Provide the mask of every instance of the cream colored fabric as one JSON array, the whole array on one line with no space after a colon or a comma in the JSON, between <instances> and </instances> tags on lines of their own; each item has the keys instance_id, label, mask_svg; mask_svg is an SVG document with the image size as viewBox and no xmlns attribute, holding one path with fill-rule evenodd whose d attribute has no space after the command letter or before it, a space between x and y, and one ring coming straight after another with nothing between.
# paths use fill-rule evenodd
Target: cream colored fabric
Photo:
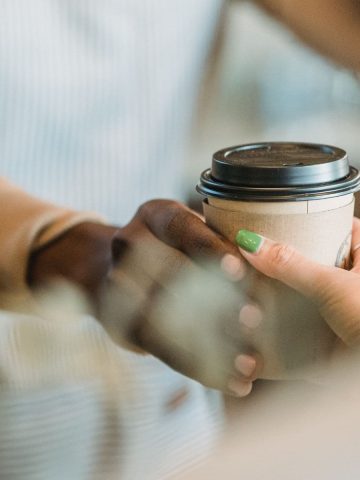
<instances>
[{"instance_id":1,"label":"cream colored fabric","mask_svg":"<svg viewBox=\"0 0 360 480\"><path fill-rule=\"evenodd\" d=\"M15 296L16 308L27 314L17 314L0 310L0 463L1 479L8 480L56 479L83 480L102 479L145 480L163 480L199 461L212 451L221 428L222 419L218 395L201 388L199 384L172 371L158 360L150 356L137 355L117 347L94 318L82 314L81 300L69 294L65 297L57 290L54 302L45 301L47 310L43 310L26 295ZM43 245L75 224L85 220L102 221L97 215L71 211L33 198L5 180L0 179L0 273L4 286L25 287L26 262L30 251ZM172 409L168 405L179 392L187 392L184 404ZM11 297L5 308L11 307Z\"/></svg>"},{"instance_id":2,"label":"cream colored fabric","mask_svg":"<svg viewBox=\"0 0 360 480\"><path fill-rule=\"evenodd\" d=\"M80 313L81 307L77 299L68 292L57 291L54 299L48 299L34 313L30 302L26 315L0 311L0 480L165 480L208 455L213 449L221 427L220 422L218 397L214 393L200 389L198 384L172 372L154 358L137 355L119 348L112 342L98 322L91 317ZM187 402L172 410L165 404L173 393L183 391L185 386L188 392Z\"/></svg>"},{"instance_id":3,"label":"cream colored fabric","mask_svg":"<svg viewBox=\"0 0 360 480\"><path fill-rule=\"evenodd\" d=\"M25 280L28 257L30 252L52 240L68 229L77 224L87 221L102 222L102 218L95 213L79 212L59 207L35 198L26 193L3 178L0 178L0 281L8 288L20 289L26 286Z\"/></svg>"}]
</instances>

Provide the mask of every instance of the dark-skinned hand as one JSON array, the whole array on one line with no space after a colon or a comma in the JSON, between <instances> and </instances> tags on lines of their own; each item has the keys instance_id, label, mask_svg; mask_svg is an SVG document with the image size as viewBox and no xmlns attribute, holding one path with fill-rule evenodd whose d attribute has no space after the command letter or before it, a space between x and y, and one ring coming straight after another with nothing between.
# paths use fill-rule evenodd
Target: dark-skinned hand
<instances>
[{"instance_id":1,"label":"dark-skinned hand","mask_svg":"<svg viewBox=\"0 0 360 480\"><path fill-rule=\"evenodd\" d=\"M116 341L131 348L139 348L158 357L177 370L209 386L234 393L240 396L246 395L251 391L252 383L259 369L260 362L242 340L239 319L240 308L246 301L236 280L242 278L244 270L237 247L210 229L198 215L180 203L167 200L153 200L142 205L127 226L119 228L93 223L84 223L73 228L44 248L32 255L29 264L28 278L31 285L44 284L52 278L60 276L83 287L95 301L98 318Z\"/></svg>"}]
</instances>

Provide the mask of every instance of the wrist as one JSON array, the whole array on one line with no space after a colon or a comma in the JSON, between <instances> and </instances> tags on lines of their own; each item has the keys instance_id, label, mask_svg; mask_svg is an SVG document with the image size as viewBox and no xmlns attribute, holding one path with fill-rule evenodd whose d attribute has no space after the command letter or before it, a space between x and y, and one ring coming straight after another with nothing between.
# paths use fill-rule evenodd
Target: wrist
<instances>
[{"instance_id":1,"label":"wrist","mask_svg":"<svg viewBox=\"0 0 360 480\"><path fill-rule=\"evenodd\" d=\"M57 278L61 278L76 284L82 288L91 295L97 295L105 282L109 271L113 265L112 240L117 230L116 227L90 222L84 222L73 227L38 250L34 251L29 258L27 273L27 281L30 287L34 287L45 284Z\"/></svg>"}]
</instances>

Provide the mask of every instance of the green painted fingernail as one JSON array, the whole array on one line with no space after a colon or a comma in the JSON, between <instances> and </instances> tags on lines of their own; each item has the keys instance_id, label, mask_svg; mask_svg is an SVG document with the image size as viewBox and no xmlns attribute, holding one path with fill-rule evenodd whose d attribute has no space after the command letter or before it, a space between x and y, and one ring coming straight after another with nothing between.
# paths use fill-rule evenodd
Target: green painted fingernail
<instances>
[{"instance_id":1,"label":"green painted fingernail","mask_svg":"<svg viewBox=\"0 0 360 480\"><path fill-rule=\"evenodd\" d=\"M237 245L246 251L250 253L254 253L258 252L263 242L263 237L253 232L247 230L241 229L243 230L239 230L236 236L236 241Z\"/></svg>"}]
</instances>

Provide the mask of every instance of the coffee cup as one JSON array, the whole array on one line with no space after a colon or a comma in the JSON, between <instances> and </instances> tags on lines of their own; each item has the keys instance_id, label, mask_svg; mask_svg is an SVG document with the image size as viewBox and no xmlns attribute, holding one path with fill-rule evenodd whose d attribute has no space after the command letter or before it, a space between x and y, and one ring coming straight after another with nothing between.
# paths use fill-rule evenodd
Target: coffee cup
<instances>
[{"instance_id":1,"label":"coffee cup","mask_svg":"<svg viewBox=\"0 0 360 480\"><path fill-rule=\"evenodd\" d=\"M360 177L358 170L350 165L345 151L334 146L305 143L269 142L237 146L220 150L213 155L212 167L202 173L197 189L205 198L203 206L206 221L209 226L233 242L239 229L246 229L268 237L276 241L290 244L303 254L323 264L347 268L350 260L351 233L354 208L354 193L359 189ZM264 359L264 366L261 377L267 379L290 379L303 378L304 370L309 371L309 366L315 375L332 353L336 338L311 302L289 288L254 271L248 265L248 274L244 283L249 297L262 308L264 315L262 326L252 334L244 348L259 350Z\"/></svg>"}]
</instances>

